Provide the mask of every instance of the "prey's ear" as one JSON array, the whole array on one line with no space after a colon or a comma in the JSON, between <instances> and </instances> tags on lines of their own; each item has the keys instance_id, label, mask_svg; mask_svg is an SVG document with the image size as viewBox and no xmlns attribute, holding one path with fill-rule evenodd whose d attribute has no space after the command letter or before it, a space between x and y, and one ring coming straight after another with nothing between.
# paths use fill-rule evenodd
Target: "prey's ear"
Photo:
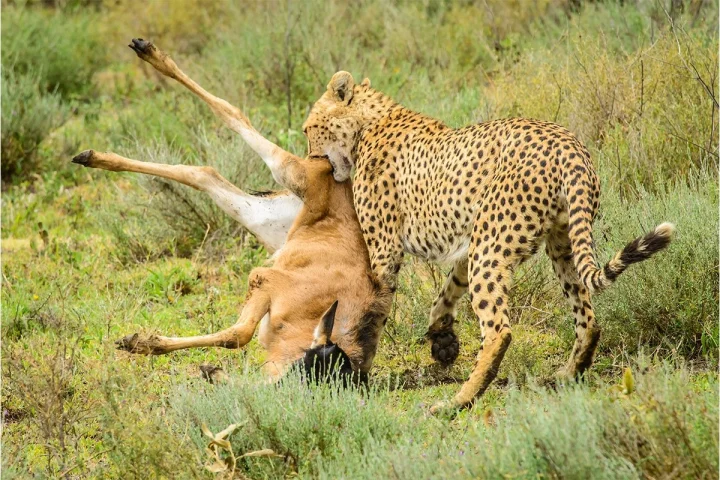
<instances>
[{"instance_id":1,"label":"prey's ear","mask_svg":"<svg viewBox=\"0 0 720 480\"><path fill-rule=\"evenodd\" d=\"M338 101L343 103L348 104L352 98L355 84L353 77L349 72L341 71L333 75L327 87L328 89Z\"/></svg>"},{"instance_id":2,"label":"prey's ear","mask_svg":"<svg viewBox=\"0 0 720 480\"><path fill-rule=\"evenodd\" d=\"M326 345L329 344L334 324L338 301L336 300L330 308L324 313L322 318L314 333L314 339L311 348L322 345Z\"/></svg>"}]
</instances>

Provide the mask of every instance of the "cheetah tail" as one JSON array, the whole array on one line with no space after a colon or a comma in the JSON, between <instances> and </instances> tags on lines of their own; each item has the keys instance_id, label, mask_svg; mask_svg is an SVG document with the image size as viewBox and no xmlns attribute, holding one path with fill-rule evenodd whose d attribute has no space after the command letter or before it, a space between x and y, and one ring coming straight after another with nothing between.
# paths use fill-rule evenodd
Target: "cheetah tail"
<instances>
[{"instance_id":1,"label":"cheetah tail","mask_svg":"<svg viewBox=\"0 0 720 480\"><path fill-rule=\"evenodd\" d=\"M672 223L662 223L652 231L630 242L620 251L602 268L586 269L581 278L586 287L592 292L598 293L613 283L617 277L631 265L645 260L668 246L672 238L675 227Z\"/></svg>"}]
</instances>

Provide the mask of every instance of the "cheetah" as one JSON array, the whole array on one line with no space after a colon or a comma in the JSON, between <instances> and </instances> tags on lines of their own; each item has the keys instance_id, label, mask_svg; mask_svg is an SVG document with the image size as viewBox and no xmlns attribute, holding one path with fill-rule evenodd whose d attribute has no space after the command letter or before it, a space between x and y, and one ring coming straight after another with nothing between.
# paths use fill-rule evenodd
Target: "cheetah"
<instances>
[{"instance_id":1,"label":"cheetah","mask_svg":"<svg viewBox=\"0 0 720 480\"><path fill-rule=\"evenodd\" d=\"M431 309L427 334L434 359L445 366L456 361L460 347L453 329L458 299L469 290L472 307L480 322L482 342L472 374L451 401L435 403L431 411L469 406L492 383L511 340L511 327L508 313L508 294L516 267L539 250L543 244L573 312L576 341L562 375L579 378L591 364L600 335L590 297L609 286L629 265L646 259L669 245L675 226L666 222L630 243L602 268L593 253L592 225L598 211L600 187L588 150L570 131L553 123L521 118L496 120L455 129L436 119L407 109L370 85L369 78L357 85L348 71L334 74L325 92L315 104L303 126L310 157L325 157L331 162L336 182L348 179L354 166L354 201L375 276L390 292L394 292L404 253L454 266Z\"/></svg>"}]
</instances>

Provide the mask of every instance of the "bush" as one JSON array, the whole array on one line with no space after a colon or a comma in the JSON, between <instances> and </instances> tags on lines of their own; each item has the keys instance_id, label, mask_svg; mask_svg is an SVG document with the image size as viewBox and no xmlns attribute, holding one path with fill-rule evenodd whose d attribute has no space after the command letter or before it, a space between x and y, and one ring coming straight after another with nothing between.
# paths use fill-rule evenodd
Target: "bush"
<instances>
[{"instance_id":1,"label":"bush","mask_svg":"<svg viewBox=\"0 0 720 480\"><path fill-rule=\"evenodd\" d=\"M96 23L91 16L80 14L73 15L53 14L45 10L10 7L3 9L2 22L2 172L5 182L19 175L26 180L28 174L43 170L37 160L37 147L45 137L67 119L71 108L67 100L91 93L91 77L107 60L97 35Z\"/></svg>"},{"instance_id":2,"label":"bush","mask_svg":"<svg viewBox=\"0 0 720 480\"><path fill-rule=\"evenodd\" d=\"M40 87L49 92L57 92L64 97L76 96L90 93L92 75L106 64L108 59L99 34L99 18L91 14L80 13L66 14L40 9L10 8L3 8L2 25L2 60L3 70L10 69L19 74L37 74Z\"/></svg>"},{"instance_id":3,"label":"bush","mask_svg":"<svg viewBox=\"0 0 720 480\"><path fill-rule=\"evenodd\" d=\"M499 75L486 91L487 110L477 113L483 119L511 116L524 116L554 121L566 126L593 149L597 163L605 165L616 183L633 186L638 180L649 188L658 177L677 179L686 176L692 169L705 165L718 166L718 142L717 95L710 86L715 83L718 66L718 44L716 35L709 35L703 26L671 26L666 18L658 26L634 7L604 4L586 8L570 21L563 42L545 45L539 42L524 48L516 64ZM612 25L615 32L598 35L591 34L594 24ZM541 38L543 42L552 37L546 33Z\"/></svg>"},{"instance_id":4,"label":"bush","mask_svg":"<svg viewBox=\"0 0 720 480\"><path fill-rule=\"evenodd\" d=\"M720 256L718 249L718 188L714 173L702 170L681 181L658 180L652 184L653 193L637 184L633 195L623 196L617 187L608 182L603 188L599 217L593 227L598 261L602 266L629 242L663 222L676 224L676 233L670 247L649 260L632 266L622 274L612 286L592 300L601 331L599 370L611 359L650 349L665 354L679 354L688 359L714 364L718 357L718 337L717 322L720 297L718 279ZM503 370L510 370L514 376L521 377L528 371L546 365L541 371L548 372L565 362L574 341L573 320L546 255L541 254L517 273L510 303L512 324L521 327L509 350ZM543 340L544 348L535 345L526 352L518 351L518 342L538 343L537 326L553 334ZM533 357L539 352L554 354L541 359ZM530 328L530 339L525 339L525 328ZM474 322L474 316L470 310L467 316Z\"/></svg>"},{"instance_id":5,"label":"bush","mask_svg":"<svg viewBox=\"0 0 720 480\"><path fill-rule=\"evenodd\" d=\"M428 96L432 98L431 104L444 97L451 97L461 87L478 88L485 84L487 71L496 71L503 63L505 53L499 44L507 37L527 32L540 15L550 23L563 17L564 0L539 1L515 0L509 8L507 2L494 0L480 4L433 1L396 3L385 0L354 2L312 0L279 4L274 10L267 10L261 3L230 7L223 13L226 18L216 35L205 47L199 67L202 83L226 93L228 100L235 103L249 101L260 109L259 116L269 122L269 131L292 130L298 132L310 106L323 93L332 74L339 70L351 70L359 79L368 76L377 83L378 88L402 101ZM448 77L438 72L456 72ZM436 91L428 93L428 83Z\"/></svg>"},{"instance_id":6,"label":"bush","mask_svg":"<svg viewBox=\"0 0 720 480\"><path fill-rule=\"evenodd\" d=\"M208 477L202 422L217 432L232 422L241 425L230 438L236 456L269 448L281 456L238 458L239 475L263 479L297 475L308 478L668 478L717 478L717 363L718 267L717 107L713 100L717 68L717 2L691 1L671 24L661 8L669 1L594 2L571 0L401 1L388 0L279 2L270 10L264 2L144 2L118 0L32 0L8 3L2 11L3 119L2 168L18 172L3 192L2 354L3 475L33 477ZM677 237L667 251L629 270L594 303L603 336L586 384L550 391L539 388L567 358L574 342L572 318L547 259L541 254L519 268L509 307L514 338L496 380L472 409L450 421L425 416L430 403L453 395L468 376L480 346L480 327L466 297L459 307L460 356L454 368L440 369L432 361L424 336L429 308L444 279L441 269L415 259L403 270L396 301L375 361L373 390L368 393L307 389L299 384L263 385L249 369L231 385L216 387L199 380L197 365L208 361L234 373L262 364L266 352L254 341L241 352L222 349L189 350L155 358L116 352L112 341L134 331L181 335L205 334L234 322L247 287L248 272L268 258L204 193L145 176L85 169L68 162L74 154L89 147L147 161L211 165L244 190L273 188L266 166L196 98L137 58L125 45L133 35L153 40L202 86L242 108L266 137L302 156L306 143L299 126L335 71L345 69L410 107L457 126L508 115L528 115L565 124L586 142L602 175L603 195L595 233L601 263L628 241L664 220L677 223ZM679 365L636 365L634 393L621 394L620 376L629 355L642 350L656 357L683 356L697 373Z\"/></svg>"},{"instance_id":7,"label":"bush","mask_svg":"<svg viewBox=\"0 0 720 480\"><path fill-rule=\"evenodd\" d=\"M367 394L324 387L309 389L300 385L300 379L292 375L279 385L263 385L252 375L237 377L231 385L214 388L180 388L169 403L178 430L188 432L200 451L209 441L199 431L203 423L216 433L233 423L239 426L230 439L235 456L270 448L278 457L239 459L240 472L252 478L277 478L295 473L302 477L337 478L492 478L514 477L585 478L621 478L660 477L680 472L688 478L711 478L718 467L718 432L717 379L711 375L693 380L684 368L674 372L669 365L655 365L645 374L634 372L633 386L602 384L595 390L585 385L568 387L555 392L539 388L510 392L503 406L497 409L477 409L453 422L425 417L422 405L401 409L388 409L394 395L383 388L372 390ZM695 389L693 381L703 385Z\"/></svg>"},{"instance_id":8,"label":"bush","mask_svg":"<svg viewBox=\"0 0 720 480\"><path fill-rule=\"evenodd\" d=\"M676 223L676 234L669 248L646 261L632 266L608 289L593 299L597 319L602 331L598 359L592 371L611 370L617 359L643 350L660 352L664 355L676 354L704 364L714 364L718 357L718 306L720 299L718 276L720 257L718 249L718 188L714 172L705 170L696 171L685 179L672 182L660 178L647 190L637 183L631 195L623 195L614 182L604 181L610 173L602 169L603 184L599 217L593 227L598 261L602 266L630 241L666 221ZM529 375L547 379L566 362L575 340L571 310L564 298L547 256L542 251L518 269L508 305L514 338L498 375L523 385ZM445 378L449 373L433 371L424 338L430 307L444 280L444 274L428 275L427 267L421 261L413 261L403 268L394 309L387 326L390 340L380 350L377 370L385 374L399 374L404 370L420 383L438 381L431 376L438 372ZM457 331L461 344L460 356L449 377L458 381L464 380L479 350L481 334L477 319L466 296L460 301Z\"/></svg>"},{"instance_id":9,"label":"bush","mask_svg":"<svg viewBox=\"0 0 720 480\"><path fill-rule=\"evenodd\" d=\"M206 251L214 251L214 243L230 241L237 246L238 236L241 244L246 237L242 226L218 207L206 193L197 191L178 183L159 178L136 174L126 174L132 182L142 186L145 196L135 189L121 196L116 204L97 212L98 218L102 223L110 226L116 245L115 255L125 264L130 261L145 261L167 253L188 257L202 244ZM184 140L192 145L188 152L160 142L147 146L137 145L126 155L139 160L165 164L210 165L217 169L219 173L241 189L250 192L272 187L272 177L263 162L245 146L242 140L236 136L221 138L211 133L199 131ZM251 240L249 245L257 245Z\"/></svg>"},{"instance_id":10,"label":"bush","mask_svg":"<svg viewBox=\"0 0 720 480\"><path fill-rule=\"evenodd\" d=\"M23 74L16 73L11 69L3 68L2 75L2 140L0 152L2 156L2 166L1 173L5 181L18 173L31 173L36 169L37 147L49 132L61 125L70 111L62 102L58 94L44 91L39 75L31 72Z\"/></svg>"},{"instance_id":11,"label":"bush","mask_svg":"<svg viewBox=\"0 0 720 480\"><path fill-rule=\"evenodd\" d=\"M685 180L671 183L660 179L653 185L657 193L651 193L640 187L635 195L623 198L615 189L607 189L601 202L602 217L594 229L594 236L598 244L601 259L607 260L627 242L665 220L676 224L676 235L668 250L647 261L628 269L615 284L595 300L599 322L603 330L602 349L610 348L632 353L642 346L675 351L692 358L705 358L714 364L718 351L717 321L718 315L718 268L720 264L718 249L718 185L713 173L702 171L691 175Z\"/></svg>"}]
</instances>

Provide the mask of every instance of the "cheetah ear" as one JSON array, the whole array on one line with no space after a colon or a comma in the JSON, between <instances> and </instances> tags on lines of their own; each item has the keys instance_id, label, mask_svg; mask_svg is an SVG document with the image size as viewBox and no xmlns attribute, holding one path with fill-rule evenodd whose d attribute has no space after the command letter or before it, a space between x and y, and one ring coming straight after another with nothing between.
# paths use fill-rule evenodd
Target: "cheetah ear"
<instances>
[{"instance_id":1,"label":"cheetah ear","mask_svg":"<svg viewBox=\"0 0 720 480\"><path fill-rule=\"evenodd\" d=\"M361 85L369 88L371 86L371 82L369 78L365 77L361 84Z\"/></svg>"},{"instance_id":2,"label":"cheetah ear","mask_svg":"<svg viewBox=\"0 0 720 480\"><path fill-rule=\"evenodd\" d=\"M348 104L352 98L355 84L354 80L351 74L344 71L340 71L333 75L328 86L328 91L332 92L338 101Z\"/></svg>"}]
</instances>

